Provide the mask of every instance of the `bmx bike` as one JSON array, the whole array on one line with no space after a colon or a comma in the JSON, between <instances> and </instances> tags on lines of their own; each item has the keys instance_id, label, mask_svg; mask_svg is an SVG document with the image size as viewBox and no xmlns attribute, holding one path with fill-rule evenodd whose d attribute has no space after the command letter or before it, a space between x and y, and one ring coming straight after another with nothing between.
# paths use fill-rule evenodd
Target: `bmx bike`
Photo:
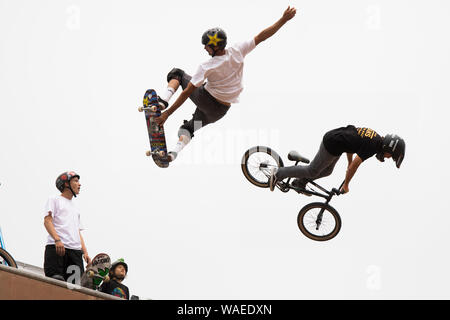
<instances>
[{"instance_id":1,"label":"bmx bike","mask_svg":"<svg viewBox=\"0 0 450 320\"><path fill-rule=\"evenodd\" d=\"M338 188L334 188L329 191L312 180L308 180L305 188L291 184L292 177L286 181L278 181L276 187L283 192L294 190L300 194L310 196L314 195L325 199L325 202L313 202L306 205L300 210L297 219L297 223L300 230L305 236L312 240L319 241L326 241L336 237L341 228L342 222L339 214L336 209L329 204L333 196L341 194L340 189L344 183ZM263 188L268 188L272 168L279 168L284 166L282 158L271 148L263 146L255 146L246 151L241 162L241 168L246 179L254 185ZM295 151L291 151L288 155L288 159L295 162L295 166L300 162L308 164L310 161Z\"/></svg>"}]
</instances>

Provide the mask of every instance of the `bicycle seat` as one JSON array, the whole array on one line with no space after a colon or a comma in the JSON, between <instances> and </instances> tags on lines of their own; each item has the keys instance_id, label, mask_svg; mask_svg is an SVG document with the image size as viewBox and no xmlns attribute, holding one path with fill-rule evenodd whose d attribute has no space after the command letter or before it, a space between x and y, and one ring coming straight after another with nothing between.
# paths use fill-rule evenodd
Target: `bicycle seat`
<instances>
[{"instance_id":1,"label":"bicycle seat","mask_svg":"<svg viewBox=\"0 0 450 320\"><path fill-rule=\"evenodd\" d=\"M302 156L296 151L290 151L288 155L288 159L292 161L297 161L307 164L311 163L310 162L310 160Z\"/></svg>"}]
</instances>

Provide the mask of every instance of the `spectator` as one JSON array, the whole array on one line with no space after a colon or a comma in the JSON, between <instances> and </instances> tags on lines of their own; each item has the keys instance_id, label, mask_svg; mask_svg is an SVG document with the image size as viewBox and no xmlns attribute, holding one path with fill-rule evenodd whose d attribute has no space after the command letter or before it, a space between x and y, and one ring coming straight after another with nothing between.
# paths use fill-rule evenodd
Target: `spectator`
<instances>
[{"instance_id":1,"label":"spectator","mask_svg":"<svg viewBox=\"0 0 450 320\"><path fill-rule=\"evenodd\" d=\"M100 292L106 293L118 297L128 300L130 299L128 287L122 284L123 280L125 279L128 272L128 267L124 260L125 259L119 259L113 263L110 272L110 281L103 283L100 288Z\"/></svg>"},{"instance_id":2,"label":"spectator","mask_svg":"<svg viewBox=\"0 0 450 320\"><path fill-rule=\"evenodd\" d=\"M73 201L73 197L80 193L80 176L74 172L63 172L56 180L56 187L62 194L50 197L46 203L45 210L44 226L49 234L45 250L44 267L45 275L56 279L66 281L75 273L75 279L78 283L84 270L83 259L83 255L86 263L90 263L91 260L88 254L83 238L81 234L82 226L80 218L80 214Z\"/></svg>"}]
</instances>

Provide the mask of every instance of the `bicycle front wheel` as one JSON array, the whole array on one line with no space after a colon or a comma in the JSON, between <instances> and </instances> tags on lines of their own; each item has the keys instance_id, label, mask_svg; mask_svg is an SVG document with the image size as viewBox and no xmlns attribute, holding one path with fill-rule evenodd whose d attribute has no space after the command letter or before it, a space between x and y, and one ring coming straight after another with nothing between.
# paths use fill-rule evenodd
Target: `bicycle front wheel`
<instances>
[{"instance_id":1,"label":"bicycle front wheel","mask_svg":"<svg viewBox=\"0 0 450 320\"><path fill-rule=\"evenodd\" d=\"M297 221L300 231L307 237L312 240L319 241L327 241L335 237L339 232L341 228L341 219L337 211L329 205L325 203L310 203L301 209L298 215Z\"/></svg>"},{"instance_id":2,"label":"bicycle front wheel","mask_svg":"<svg viewBox=\"0 0 450 320\"><path fill-rule=\"evenodd\" d=\"M283 167L283 163L281 158L275 151L268 147L260 146L256 146L246 151L242 159L241 164L241 168L245 177L246 177L248 181L257 186L263 188L268 188L272 168L276 168Z\"/></svg>"},{"instance_id":3,"label":"bicycle front wheel","mask_svg":"<svg viewBox=\"0 0 450 320\"><path fill-rule=\"evenodd\" d=\"M17 268L17 264L13 257L5 250L1 248L0 249L0 264L15 268Z\"/></svg>"}]
</instances>

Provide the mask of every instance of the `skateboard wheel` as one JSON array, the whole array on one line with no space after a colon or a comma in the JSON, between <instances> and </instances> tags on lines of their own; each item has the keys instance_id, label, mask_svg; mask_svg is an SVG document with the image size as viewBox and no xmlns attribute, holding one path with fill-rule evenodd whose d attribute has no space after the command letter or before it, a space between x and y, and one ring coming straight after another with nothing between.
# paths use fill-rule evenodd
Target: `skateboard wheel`
<instances>
[{"instance_id":1,"label":"skateboard wheel","mask_svg":"<svg viewBox=\"0 0 450 320\"><path fill-rule=\"evenodd\" d=\"M145 111L144 110L143 107L138 107L138 111L141 112Z\"/></svg>"},{"instance_id":2,"label":"skateboard wheel","mask_svg":"<svg viewBox=\"0 0 450 320\"><path fill-rule=\"evenodd\" d=\"M157 107L155 106L153 106L149 109L153 112L156 112L157 111Z\"/></svg>"},{"instance_id":3,"label":"skateboard wheel","mask_svg":"<svg viewBox=\"0 0 450 320\"><path fill-rule=\"evenodd\" d=\"M87 275L88 275L89 278L92 278L93 277L95 273L93 271L89 271Z\"/></svg>"},{"instance_id":4,"label":"skateboard wheel","mask_svg":"<svg viewBox=\"0 0 450 320\"><path fill-rule=\"evenodd\" d=\"M146 151L146 155L149 156L151 156L151 151Z\"/></svg>"},{"instance_id":5,"label":"skateboard wheel","mask_svg":"<svg viewBox=\"0 0 450 320\"><path fill-rule=\"evenodd\" d=\"M105 282L109 282L110 280L109 275L107 275L105 276L103 281Z\"/></svg>"}]
</instances>

